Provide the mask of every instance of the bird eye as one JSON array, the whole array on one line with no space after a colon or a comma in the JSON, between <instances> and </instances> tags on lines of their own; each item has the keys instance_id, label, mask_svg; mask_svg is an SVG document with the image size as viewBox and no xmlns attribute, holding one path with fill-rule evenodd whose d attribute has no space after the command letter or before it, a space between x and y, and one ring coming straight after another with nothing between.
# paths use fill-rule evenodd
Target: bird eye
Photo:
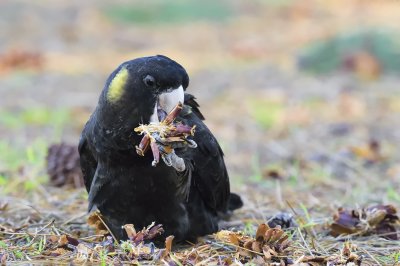
<instances>
[{"instance_id":1,"label":"bird eye","mask_svg":"<svg viewBox=\"0 0 400 266\"><path fill-rule=\"evenodd\" d=\"M155 78L153 76L149 75L148 75L143 79L143 83L144 82L146 86L150 87L154 87L156 83Z\"/></svg>"}]
</instances>

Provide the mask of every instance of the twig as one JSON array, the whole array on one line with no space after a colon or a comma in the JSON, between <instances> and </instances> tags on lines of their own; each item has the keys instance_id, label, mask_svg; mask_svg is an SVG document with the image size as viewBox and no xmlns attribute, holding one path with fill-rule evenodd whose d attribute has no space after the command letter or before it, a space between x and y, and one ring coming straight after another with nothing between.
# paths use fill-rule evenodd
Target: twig
<instances>
[{"instance_id":1,"label":"twig","mask_svg":"<svg viewBox=\"0 0 400 266\"><path fill-rule=\"evenodd\" d=\"M373 255L364 248L359 248L362 250L370 256L378 265L382 265Z\"/></svg>"},{"instance_id":2,"label":"twig","mask_svg":"<svg viewBox=\"0 0 400 266\"><path fill-rule=\"evenodd\" d=\"M301 232L301 230L298 226L298 230L296 231L298 231L301 238L305 245L305 246L310 254L310 255L314 257L314 255L306 242Z\"/></svg>"},{"instance_id":3,"label":"twig","mask_svg":"<svg viewBox=\"0 0 400 266\"><path fill-rule=\"evenodd\" d=\"M103 224L107 230L113 238L116 244L117 242L118 244L118 241L116 237L114 235L110 229L99 214L97 212L95 213L96 215Z\"/></svg>"},{"instance_id":4,"label":"twig","mask_svg":"<svg viewBox=\"0 0 400 266\"><path fill-rule=\"evenodd\" d=\"M72 221L83 217L87 215L87 213L85 212L81 214L73 217L67 220L61 224L61 226L65 226L66 225Z\"/></svg>"}]
</instances>

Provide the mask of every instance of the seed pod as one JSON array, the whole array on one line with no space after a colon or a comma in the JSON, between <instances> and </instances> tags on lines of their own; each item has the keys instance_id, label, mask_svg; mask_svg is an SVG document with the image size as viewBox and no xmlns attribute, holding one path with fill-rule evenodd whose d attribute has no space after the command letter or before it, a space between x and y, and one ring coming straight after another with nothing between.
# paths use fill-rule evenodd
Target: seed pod
<instances>
[{"instance_id":1,"label":"seed pod","mask_svg":"<svg viewBox=\"0 0 400 266\"><path fill-rule=\"evenodd\" d=\"M150 142L150 136L146 134L147 135L144 135L141 141L138 146L134 147L136 148L136 153L141 156L144 156L145 152L148 150Z\"/></svg>"},{"instance_id":2,"label":"seed pod","mask_svg":"<svg viewBox=\"0 0 400 266\"><path fill-rule=\"evenodd\" d=\"M183 138L178 136L176 136L172 137L160 138L160 142L164 144L164 143L167 144L175 142L183 142L184 140Z\"/></svg>"},{"instance_id":3,"label":"seed pod","mask_svg":"<svg viewBox=\"0 0 400 266\"><path fill-rule=\"evenodd\" d=\"M183 104L180 102L179 102L166 117L162 122L168 125L172 123L179 114L181 111L183 107Z\"/></svg>"},{"instance_id":4,"label":"seed pod","mask_svg":"<svg viewBox=\"0 0 400 266\"><path fill-rule=\"evenodd\" d=\"M178 124L174 127L176 128L168 135L170 136L174 136L189 135L193 136L195 132L195 128L196 126L191 127L187 125L182 124Z\"/></svg>"}]
</instances>

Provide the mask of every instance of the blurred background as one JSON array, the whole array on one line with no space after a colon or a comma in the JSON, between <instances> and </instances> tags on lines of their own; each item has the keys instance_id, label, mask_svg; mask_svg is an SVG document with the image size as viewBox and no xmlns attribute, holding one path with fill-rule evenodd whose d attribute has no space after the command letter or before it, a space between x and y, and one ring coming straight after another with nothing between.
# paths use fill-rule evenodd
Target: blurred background
<instances>
[{"instance_id":1,"label":"blurred background","mask_svg":"<svg viewBox=\"0 0 400 266\"><path fill-rule=\"evenodd\" d=\"M400 202L399 186L400 166L400 88L400 6L397 1L273 0L197 1L193 0L117 1L94 0L82 1L18 1L2 0L0 4L0 175L1 193L23 198L38 195L55 198L45 193L49 178L46 171L47 148L54 143L77 144L82 128L96 104L107 77L121 62L143 56L163 54L177 61L187 69L191 79L188 91L196 96L209 126L222 145L234 189L244 195L250 215L286 208L285 201L301 202L316 210L322 206L331 208L344 204L375 202ZM76 161L74 151L64 150L68 160Z\"/></svg>"}]
</instances>

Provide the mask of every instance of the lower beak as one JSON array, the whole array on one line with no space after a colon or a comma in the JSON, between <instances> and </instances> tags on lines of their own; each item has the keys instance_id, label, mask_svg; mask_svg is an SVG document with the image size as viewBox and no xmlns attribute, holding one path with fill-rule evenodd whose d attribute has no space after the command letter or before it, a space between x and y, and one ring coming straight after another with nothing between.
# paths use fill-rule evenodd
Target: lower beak
<instances>
[{"instance_id":1,"label":"lower beak","mask_svg":"<svg viewBox=\"0 0 400 266\"><path fill-rule=\"evenodd\" d=\"M155 106L154 111L150 119L150 123L159 123L158 113L157 113L159 108L161 109L167 114L179 103L183 103L184 101L184 91L182 86L181 86L177 88L172 90L173 91L163 93L158 96L158 100Z\"/></svg>"}]
</instances>

